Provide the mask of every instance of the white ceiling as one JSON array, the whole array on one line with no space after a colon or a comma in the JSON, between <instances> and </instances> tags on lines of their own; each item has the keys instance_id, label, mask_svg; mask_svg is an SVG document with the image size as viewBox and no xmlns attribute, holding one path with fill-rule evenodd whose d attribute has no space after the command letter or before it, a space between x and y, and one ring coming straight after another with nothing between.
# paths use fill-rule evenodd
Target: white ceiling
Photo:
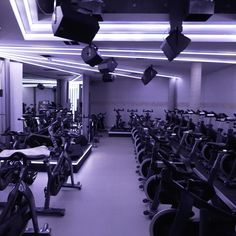
<instances>
[{"instance_id":1,"label":"white ceiling","mask_svg":"<svg viewBox=\"0 0 236 236\"><path fill-rule=\"evenodd\" d=\"M164 55L160 50L160 46L165 37L168 32L168 25L167 16L162 14L103 14L104 21L101 25L101 29L95 38L94 43L98 46L100 54L105 58L111 56L117 60L118 66L116 73L123 75L141 77L141 72L148 66L152 64L160 74L170 76L180 76L190 72L191 63L196 61L203 62L203 73L209 73L236 64L236 19L235 15L214 15L207 23L190 23L184 24L184 34L191 38L192 42L184 52L172 62L168 62ZM66 46L63 39L56 38L52 40L52 32L50 28L39 32L28 23L26 15L23 10L19 10L25 6L22 4L28 2L32 4L35 0L2 0L0 3L1 14L0 15L0 57L5 57L24 62L24 72L26 76L45 77L58 79L67 78L73 79L80 74L90 74L94 76L96 68L92 68L84 64L80 56L80 52L84 45L72 46ZM16 2L23 21L24 26L21 30L14 14L10 3ZM48 20L37 21L37 13L32 6L31 15L34 22L36 20L35 24L47 24ZM33 41L24 39L30 39L33 34L37 34ZM50 60L42 56L44 54L52 56ZM35 40L38 36L42 40ZM50 40L46 39L49 34ZM136 71L140 73L131 73ZM153 26L150 27L151 22Z\"/></svg>"}]
</instances>

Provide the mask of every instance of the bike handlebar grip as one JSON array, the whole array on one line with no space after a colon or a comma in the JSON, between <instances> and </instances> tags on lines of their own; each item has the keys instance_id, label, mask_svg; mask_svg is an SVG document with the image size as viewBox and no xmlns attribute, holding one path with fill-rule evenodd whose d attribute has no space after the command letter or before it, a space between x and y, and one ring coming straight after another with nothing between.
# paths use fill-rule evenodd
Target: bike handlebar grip
<instances>
[{"instance_id":1,"label":"bike handlebar grip","mask_svg":"<svg viewBox=\"0 0 236 236\"><path fill-rule=\"evenodd\" d=\"M138 110L136 108L135 110L133 109L129 110L131 109L127 109L127 112L138 112Z\"/></svg>"},{"instance_id":2,"label":"bike handlebar grip","mask_svg":"<svg viewBox=\"0 0 236 236\"><path fill-rule=\"evenodd\" d=\"M153 112L153 108L152 110L145 110L144 108L143 112L147 113L145 112L152 113Z\"/></svg>"},{"instance_id":3,"label":"bike handlebar grip","mask_svg":"<svg viewBox=\"0 0 236 236\"><path fill-rule=\"evenodd\" d=\"M119 107L119 109L115 109L113 110L117 112L118 110L118 112L123 111L124 111L124 108L120 109Z\"/></svg>"}]
</instances>

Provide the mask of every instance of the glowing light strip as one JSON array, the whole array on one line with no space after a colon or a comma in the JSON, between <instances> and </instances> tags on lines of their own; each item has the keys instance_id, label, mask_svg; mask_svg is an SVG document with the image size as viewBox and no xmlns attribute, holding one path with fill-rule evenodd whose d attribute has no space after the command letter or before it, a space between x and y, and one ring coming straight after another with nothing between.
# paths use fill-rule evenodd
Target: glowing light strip
<instances>
[{"instance_id":1,"label":"glowing light strip","mask_svg":"<svg viewBox=\"0 0 236 236\"><path fill-rule=\"evenodd\" d=\"M13 57L11 58L16 58L21 60L22 62L26 61L30 61L31 62L27 64L30 64L37 65L36 63L32 63L31 61L35 61L38 62L41 60L37 60L29 59L25 58L16 56L12 56ZM98 70L89 68L83 68L74 66L66 65L67 66L65 67L69 67L71 68L84 70L98 72ZM112 74L121 76L126 77L138 79L141 79L138 77L124 74L116 73L112 73ZM61 66L65 66L64 64L55 63L51 62L47 62L47 64L49 64ZM72 73L71 71L68 73ZM49 68L51 67L46 66ZM10 55L9 57L9 58L11 57ZM7 54L9 55L11 54ZM42 61L41 63L43 63ZM78 75L80 75L79 73Z\"/></svg>"},{"instance_id":2,"label":"glowing light strip","mask_svg":"<svg viewBox=\"0 0 236 236\"><path fill-rule=\"evenodd\" d=\"M178 57L173 60L177 61L181 61L194 62L204 62L215 63L232 64L236 64L236 61L232 60L224 60L212 59L194 58L186 58ZM155 60L166 60L167 62L167 58L163 56L164 57L158 56L160 57L141 56L137 56L129 55L131 56L121 55L102 55L105 57L109 57L126 58L132 58L136 59L138 58L142 59Z\"/></svg>"},{"instance_id":3,"label":"glowing light strip","mask_svg":"<svg viewBox=\"0 0 236 236\"><path fill-rule=\"evenodd\" d=\"M52 60L58 62L63 63L64 64L59 64L57 63L49 62L49 64L59 65L64 66L62 65L65 64L64 63L69 64L79 65L86 66L88 67L89 65L82 63L77 63L69 61L63 60L54 59ZM130 73L143 74L143 72L139 71L128 70L126 69L116 68L116 71L121 71ZM113 74L120 75L120 76L124 76L137 79L141 79L140 77L134 76L123 74L118 73L114 72ZM155 76L159 77L174 78L172 77L179 78L177 77L172 75L158 74ZM96 69L87 68L83 68L84 70L88 70L96 72L98 72L98 70ZM70 65L68 66L74 68L79 69L83 69L80 67L75 67ZM28 58L32 58L38 61L39 59L34 57L30 57ZM29 56L22 56L26 58ZM76 79L78 79L77 77ZM74 81L73 79L72 81ZM97 69L97 66L96 67Z\"/></svg>"},{"instance_id":4,"label":"glowing light strip","mask_svg":"<svg viewBox=\"0 0 236 236\"><path fill-rule=\"evenodd\" d=\"M23 78L22 82L25 83L38 83L51 84L55 84L58 82L56 80L52 80L40 79L31 79Z\"/></svg>"},{"instance_id":5,"label":"glowing light strip","mask_svg":"<svg viewBox=\"0 0 236 236\"><path fill-rule=\"evenodd\" d=\"M128 41L141 42L159 42L164 40L168 35L166 34L134 34L130 33L120 34L112 34L114 33L104 34L99 33L95 36L94 41L99 41L124 42ZM236 42L236 34L229 34L225 35L215 34L186 34L184 35L188 37L194 42ZM53 34L34 34L30 33L32 34L24 34L25 40L35 40L40 41L38 40L58 41L62 41L66 40L66 39L54 37Z\"/></svg>"},{"instance_id":6,"label":"glowing light strip","mask_svg":"<svg viewBox=\"0 0 236 236\"><path fill-rule=\"evenodd\" d=\"M54 47L30 47L10 46L0 46L1 51L2 50L7 50L8 53L10 49L15 51L14 52L18 51L18 50L23 53L27 52L28 53L42 53L43 50L47 51L47 53L51 54L72 55L78 55L82 50L82 48L74 48L60 47L62 48ZM155 50L157 49L151 50L142 50L122 49L104 49L100 48L98 52L109 52L130 53L138 53L157 54L161 54L164 53L160 50ZM180 54L191 55L195 55L224 56L236 56L236 52L210 52L212 51L206 52L185 51ZM70 53L67 51L75 51L75 53ZM66 51L64 52L56 52L58 51Z\"/></svg>"},{"instance_id":7,"label":"glowing light strip","mask_svg":"<svg viewBox=\"0 0 236 236\"><path fill-rule=\"evenodd\" d=\"M15 50L11 49L13 50L9 49L11 50L7 49L9 50L5 49L0 49L2 51L11 52L16 53L14 52L27 53L25 52L30 53L38 53L43 54L43 51L41 50L23 50L17 49L18 50L13 49ZM61 55L69 55L78 56L78 53L76 52L61 52L51 51L47 51L47 49L44 50L48 53L46 54Z\"/></svg>"},{"instance_id":8,"label":"glowing light strip","mask_svg":"<svg viewBox=\"0 0 236 236\"><path fill-rule=\"evenodd\" d=\"M41 67L51 69L58 71L69 73L73 75L81 75L81 74L71 71L62 69L55 67L48 66L37 63L32 63L34 62L28 61L31 59L20 58L22 57L12 56L14 55L4 53L3 56L4 57L6 58L15 60L21 62L32 65Z\"/></svg>"},{"instance_id":9,"label":"glowing light strip","mask_svg":"<svg viewBox=\"0 0 236 236\"><path fill-rule=\"evenodd\" d=\"M31 59L26 57L28 56L17 56L16 54L12 54L8 53L7 55L13 55L14 57L21 58L21 59L29 61L29 60L38 63L36 62L45 63L50 65L54 65L58 66L67 67L75 69L85 70L90 71L99 72L95 69L89 68L85 68L71 65L67 65L54 62L50 61L42 61L42 60L38 58L39 59ZM77 75L80 75L78 72Z\"/></svg>"},{"instance_id":10,"label":"glowing light strip","mask_svg":"<svg viewBox=\"0 0 236 236\"><path fill-rule=\"evenodd\" d=\"M183 61L202 62L217 63L232 64L236 64L236 61L230 60L222 60L210 59L192 58L183 58L179 57L174 60L176 61ZM107 56L112 57L110 56L121 58L139 58L153 60L168 60L164 57L152 57L140 56L136 56L114 55L104 55L102 56ZM46 63L60 66L64 66L68 67L82 70L98 72L96 69L86 68L82 67L78 67L74 66L55 63L49 62ZM68 62L61 60L61 62L65 63L69 63ZM173 76L172 76L168 76L166 77L173 78ZM38 62L38 58L37 60L32 60ZM73 62L69 64L76 64ZM129 71L129 72L133 73L130 71ZM161 76L163 75L158 75ZM164 76L165 78L165 75Z\"/></svg>"},{"instance_id":11,"label":"glowing light strip","mask_svg":"<svg viewBox=\"0 0 236 236\"><path fill-rule=\"evenodd\" d=\"M37 87L37 84L36 83L32 83L30 84L23 84L23 87L28 88ZM52 88L58 85L56 84L44 84L43 82L44 87L47 88Z\"/></svg>"},{"instance_id":12,"label":"glowing light strip","mask_svg":"<svg viewBox=\"0 0 236 236\"><path fill-rule=\"evenodd\" d=\"M88 152L92 149L92 145L90 145L86 150L82 156L77 160L79 161L73 162L72 163L73 167L74 165L78 165L85 157L85 154L86 156ZM36 164L42 164L45 162L41 161L31 161L31 163ZM54 164L54 165L58 163L55 161L50 161L50 164Z\"/></svg>"},{"instance_id":13,"label":"glowing light strip","mask_svg":"<svg viewBox=\"0 0 236 236\"><path fill-rule=\"evenodd\" d=\"M24 37L25 37L26 32L24 26L24 24L20 15L20 13L15 0L10 0L10 3L11 5L16 18L21 31Z\"/></svg>"},{"instance_id":14,"label":"glowing light strip","mask_svg":"<svg viewBox=\"0 0 236 236\"><path fill-rule=\"evenodd\" d=\"M72 78L71 82L74 82L80 78L81 78L82 75L78 75L80 76L76 76L73 80ZM78 82L80 82L79 80Z\"/></svg>"},{"instance_id":15,"label":"glowing light strip","mask_svg":"<svg viewBox=\"0 0 236 236\"><path fill-rule=\"evenodd\" d=\"M126 21L128 22L122 21L124 22L100 22L100 29L101 31L106 30L110 31L110 30L114 31L115 30L122 30L122 31L126 30L130 31L134 29L135 30L141 30L145 31L149 30L154 31L160 30L161 31L165 31L170 28L169 23L170 22L134 22ZM201 24L183 23L183 26L184 30L206 30L208 31L212 29L217 30L218 30L220 26L221 29L226 29L232 31L232 29L236 28L236 24L233 22L230 24ZM32 18L28 0L24 0L24 2L23 2L25 6L26 12L28 11L27 18L29 22L32 22ZM47 22L43 24L39 23L35 25L35 30L37 30L37 28L41 28L42 30L42 26L44 26L44 30L51 30L51 22Z\"/></svg>"},{"instance_id":16,"label":"glowing light strip","mask_svg":"<svg viewBox=\"0 0 236 236\"><path fill-rule=\"evenodd\" d=\"M141 79L141 77L134 76L130 75L122 74L114 72L113 73L109 73L111 74L119 76L132 78L137 79Z\"/></svg>"},{"instance_id":17,"label":"glowing light strip","mask_svg":"<svg viewBox=\"0 0 236 236\"><path fill-rule=\"evenodd\" d=\"M32 31L31 27L33 23L32 24L32 19L31 14L30 7L27 0L23 0L23 2L25 9L27 18L31 31ZM39 28L41 24L38 24L38 26Z\"/></svg>"},{"instance_id":18,"label":"glowing light strip","mask_svg":"<svg viewBox=\"0 0 236 236\"><path fill-rule=\"evenodd\" d=\"M111 30L108 34L100 33L97 34L94 40L101 41L163 41L163 37L167 36L162 34L149 34L145 31L141 34L131 34L129 27L133 26L132 27L140 30L143 26L143 30L150 29L155 29L155 26L159 27L163 27L165 33L166 31L167 24L160 24L157 22L154 23L150 22L143 23L135 22L123 22L121 23L123 24L106 22L104 24L104 28L107 28L108 31ZM200 30L205 29L208 33L211 28L215 30L220 29L221 34L186 34L186 36L191 38L193 42L194 41L205 42L205 41L210 42L236 42L236 35L232 33L232 29L236 28L236 25L232 23L232 24L214 24L205 25L207 24L202 25L194 24L196 25L190 24L183 25L184 29ZM14 13L16 16L19 25L25 40L54 40L61 41L61 38L57 38L52 35L51 31L46 34L36 34L32 33L30 34L25 32L22 19L20 19L20 15L19 10L17 7L16 1L10 0ZM123 26L128 27L126 34L113 34L116 26L122 26L122 30L124 30ZM223 33L221 29L227 29L231 31ZM46 23L39 27L48 27ZM34 24L34 27L37 27L38 24ZM23 1L24 5L27 1ZM101 30L103 26L101 22ZM27 7L25 7L25 8L27 12ZM29 12L27 15L31 14Z\"/></svg>"},{"instance_id":19,"label":"glowing light strip","mask_svg":"<svg viewBox=\"0 0 236 236\"><path fill-rule=\"evenodd\" d=\"M210 59L192 58L185 58L177 57L179 58L175 58L175 61L201 62L217 63L230 64L236 64L236 61L230 60L224 60ZM114 55L102 55L104 56L108 56L124 58L139 58L153 60L168 60L164 57L152 57L140 56L136 56ZM91 71L98 72L97 69L93 69L88 67L87 68L68 65L52 62L47 61L47 64L57 65L59 66L63 66L76 69ZM62 60L56 60L64 63L69 63L69 62ZM77 64L73 62L71 63L70 61L70 64ZM34 61L38 62L38 60L31 60ZM168 77L171 78L172 76ZM130 71L129 71L129 72L133 73ZM28 58L27 60L29 60ZM160 74L159 76L161 76Z\"/></svg>"},{"instance_id":20,"label":"glowing light strip","mask_svg":"<svg viewBox=\"0 0 236 236\"><path fill-rule=\"evenodd\" d=\"M143 72L141 71L135 71L126 69L116 68L117 71L129 72L130 73L143 74ZM173 75L159 74L161 73L159 73L155 76L159 77L174 78L181 78Z\"/></svg>"},{"instance_id":21,"label":"glowing light strip","mask_svg":"<svg viewBox=\"0 0 236 236\"><path fill-rule=\"evenodd\" d=\"M28 88L37 87L37 84L23 84L23 87Z\"/></svg>"}]
</instances>

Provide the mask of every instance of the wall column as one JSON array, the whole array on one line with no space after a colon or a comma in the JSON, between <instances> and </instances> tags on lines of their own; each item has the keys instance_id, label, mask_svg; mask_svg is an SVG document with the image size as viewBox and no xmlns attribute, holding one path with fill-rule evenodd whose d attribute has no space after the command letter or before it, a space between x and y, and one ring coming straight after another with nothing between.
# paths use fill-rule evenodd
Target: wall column
<instances>
[{"instance_id":1,"label":"wall column","mask_svg":"<svg viewBox=\"0 0 236 236\"><path fill-rule=\"evenodd\" d=\"M62 106L62 108L69 108L68 105L68 81L64 80L57 80L57 104L58 106Z\"/></svg>"},{"instance_id":2,"label":"wall column","mask_svg":"<svg viewBox=\"0 0 236 236\"><path fill-rule=\"evenodd\" d=\"M7 129L5 128L9 127L9 122L6 121L10 121L6 118L7 116L7 107L6 109L7 103L7 96L10 95L6 93L6 78L5 80L6 74L6 68L5 64L8 63L4 60L1 60L0 63L0 87L1 91L0 104L0 132L2 133ZM0 136L1 140L2 139L4 138ZM8 62L9 64L9 59ZM9 109L8 110L9 112ZM8 115L9 117L9 114Z\"/></svg>"},{"instance_id":3,"label":"wall column","mask_svg":"<svg viewBox=\"0 0 236 236\"><path fill-rule=\"evenodd\" d=\"M23 109L23 88L22 84L23 72L23 63L11 62L7 58L5 60L1 62L0 73L0 80L1 86L0 86L3 91L3 95L0 99L0 132L4 132L8 128L15 131L23 131L23 126L22 121L18 121L18 118L22 117Z\"/></svg>"},{"instance_id":4,"label":"wall column","mask_svg":"<svg viewBox=\"0 0 236 236\"><path fill-rule=\"evenodd\" d=\"M201 99L201 92L202 74L202 63L193 63L191 67L191 77L190 94L190 108L194 110L200 109Z\"/></svg>"},{"instance_id":5,"label":"wall column","mask_svg":"<svg viewBox=\"0 0 236 236\"><path fill-rule=\"evenodd\" d=\"M69 105L68 102L68 81L64 80L62 80L61 83L61 104L63 108L69 108L68 105Z\"/></svg>"},{"instance_id":6,"label":"wall column","mask_svg":"<svg viewBox=\"0 0 236 236\"><path fill-rule=\"evenodd\" d=\"M89 125L90 107L90 80L89 76L85 75L83 75L83 82L82 99L82 119L83 135L84 135L88 138Z\"/></svg>"},{"instance_id":7,"label":"wall column","mask_svg":"<svg viewBox=\"0 0 236 236\"><path fill-rule=\"evenodd\" d=\"M60 107L61 105L61 80L57 80L56 95L56 103L57 107Z\"/></svg>"},{"instance_id":8,"label":"wall column","mask_svg":"<svg viewBox=\"0 0 236 236\"><path fill-rule=\"evenodd\" d=\"M22 121L18 121L18 118L21 118L23 114L23 81L22 83L23 75L23 65L22 63L14 62L10 62L10 70L9 72L10 80L10 124L11 130L17 131L21 131L23 130L23 126Z\"/></svg>"},{"instance_id":9,"label":"wall column","mask_svg":"<svg viewBox=\"0 0 236 236\"><path fill-rule=\"evenodd\" d=\"M176 84L176 78L170 78L169 81L169 86L168 101L168 110L174 110L176 107L177 103L177 99Z\"/></svg>"}]
</instances>

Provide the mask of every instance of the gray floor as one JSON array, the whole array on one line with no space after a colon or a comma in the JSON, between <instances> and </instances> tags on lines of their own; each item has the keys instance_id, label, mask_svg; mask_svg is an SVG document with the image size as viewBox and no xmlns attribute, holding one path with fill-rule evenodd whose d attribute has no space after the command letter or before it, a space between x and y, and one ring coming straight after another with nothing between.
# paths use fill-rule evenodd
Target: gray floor
<instances>
[{"instance_id":1,"label":"gray floor","mask_svg":"<svg viewBox=\"0 0 236 236\"><path fill-rule=\"evenodd\" d=\"M66 215L63 217L58 217L54 218L50 217L40 217L39 221L41 225L46 222L50 224L53 236L118 236L149 236L148 229L150 221L141 214L144 209L142 202L144 195L138 188L137 174L135 174L135 168L136 164L134 159L133 146L131 138L102 137L98 146L98 148L94 148L88 159L83 166L79 173L75 175L75 179L81 181L83 186L81 191L69 189L61 191L58 196L52 197L51 204L52 207L61 207L66 208ZM46 183L46 175L41 172L32 188L36 198L36 202L38 206L43 204L44 199L43 194L43 188Z\"/></svg>"}]
</instances>

